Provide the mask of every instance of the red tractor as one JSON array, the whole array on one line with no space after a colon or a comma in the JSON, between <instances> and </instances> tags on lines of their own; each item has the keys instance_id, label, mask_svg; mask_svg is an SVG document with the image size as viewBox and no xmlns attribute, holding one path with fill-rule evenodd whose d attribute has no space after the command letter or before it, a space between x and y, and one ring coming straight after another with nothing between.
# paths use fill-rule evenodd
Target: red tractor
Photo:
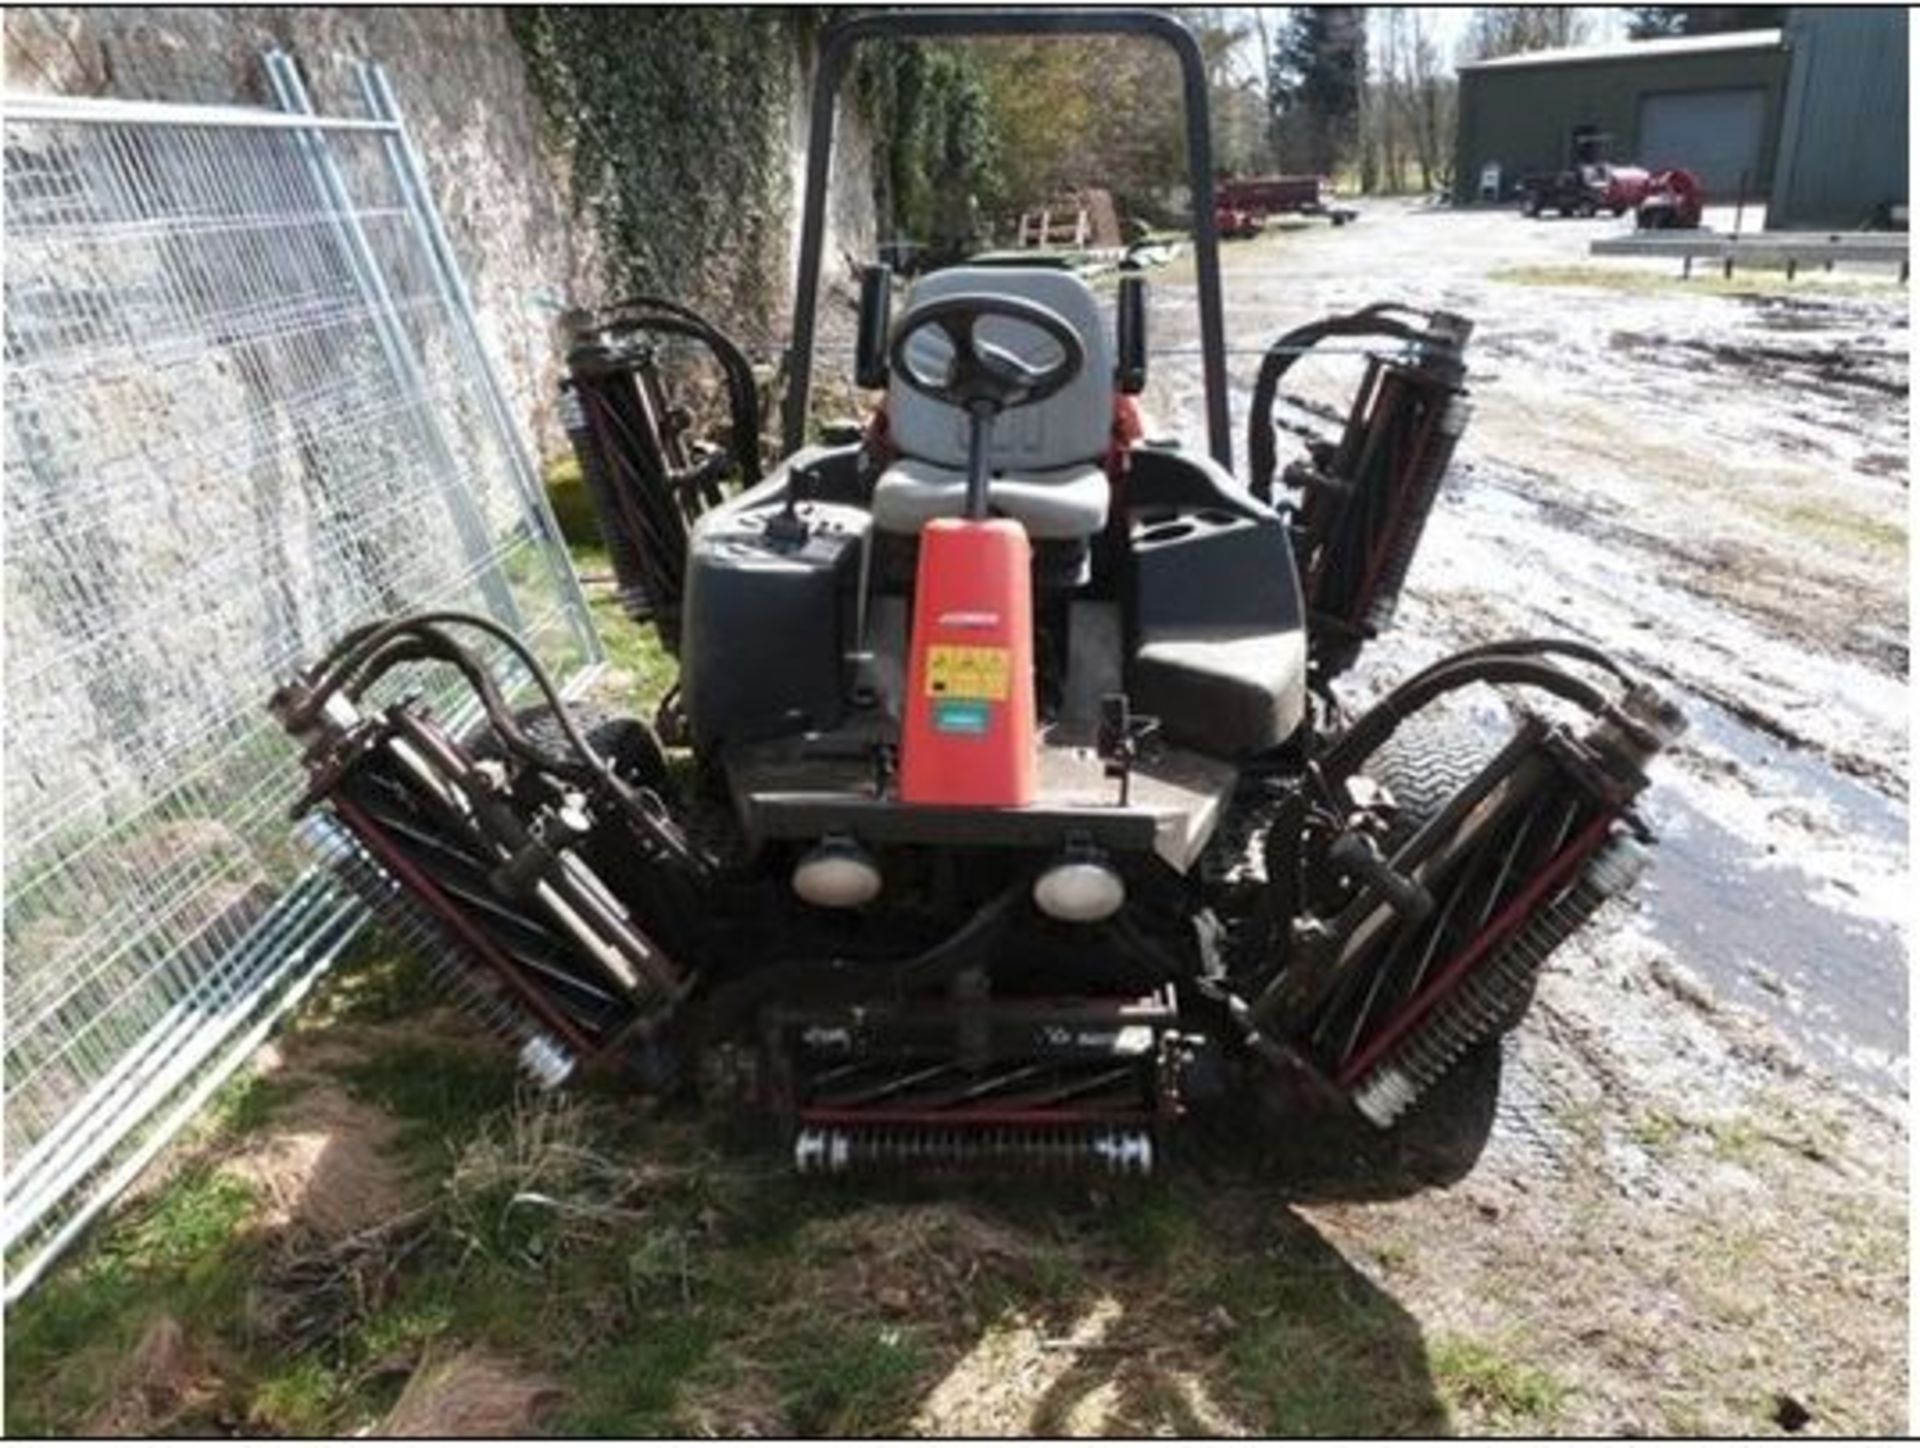
<instances>
[{"instance_id":1,"label":"red tractor","mask_svg":"<svg viewBox=\"0 0 1920 1448\"><path fill-rule=\"evenodd\" d=\"M1221 239L1244 240L1258 235L1263 228L1265 217L1257 212L1222 204L1217 206L1214 213L1216 230Z\"/></svg>"},{"instance_id":2,"label":"red tractor","mask_svg":"<svg viewBox=\"0 0 1920 1448\"><path fill-rule=\"evenodd\" d=\"M1645 169L1633 166L1617 166L1602 162L1589 162L1565 171L1532 175L1522 182L1523 214L1533 218L1551 210L1562 216L1591 217L1604 210L1617 217L1637 208L1647 196L1651 178Z\"/></svg>"}]
</instances>

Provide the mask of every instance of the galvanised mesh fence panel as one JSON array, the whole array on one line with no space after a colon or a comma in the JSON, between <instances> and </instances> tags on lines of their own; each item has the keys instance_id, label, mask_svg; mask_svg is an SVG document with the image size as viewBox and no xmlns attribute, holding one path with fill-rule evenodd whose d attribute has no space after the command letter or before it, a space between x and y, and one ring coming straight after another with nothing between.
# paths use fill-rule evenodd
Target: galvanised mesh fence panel
<instances>
[{"instance_id":1,"label":"galvanised mesh fence panel","mask_svg":"<svg viewBox=\"0 0 1920 1448\"><path fill-rule=\"evenodd\" d=\"M11 1300L73 1232L138 1170L351 934L360 914L296 848L287 814L299 787L293 747L262 707L273 686L353 624L429 605L482 612L520 631L559 678L578 680L601 655L582 597L484 358L418 169L383 86L367 85L376 120L299 119L276 112L36 99L8 103L5 119L4 1233ZM307 104L285 57L268 57L283 110ZM446 683L425 671L413 681L432 695Z\"/></svg>"}]
</instances>

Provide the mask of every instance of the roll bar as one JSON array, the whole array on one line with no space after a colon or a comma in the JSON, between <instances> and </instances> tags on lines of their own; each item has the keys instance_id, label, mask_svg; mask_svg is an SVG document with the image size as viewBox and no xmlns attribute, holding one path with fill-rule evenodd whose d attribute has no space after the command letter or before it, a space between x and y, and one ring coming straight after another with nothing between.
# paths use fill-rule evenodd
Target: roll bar
<instances>
[{"instance_id":1,"label":"roll bar","mask_svg":"<svg viewBox=\"0 0 1920 1448\"><path fill-rule=\"evenodd\" d=\"M803 219L788 360L790 384L783 417L783 452L790 455L802 446L809 401L836 99L853 49L860 42L881 38L926 39L987 36L1139 35L1167 43L1179 58L1182 71L1209 454L1224 467L1233 468L1226 376L1224 319L1215 227L1209 101L1203 56L1192 32L1177 18L1159 10L1065 8L923 9L871 13L840 22L825 32L813 89Z\"/></svg>"}]
</instances>

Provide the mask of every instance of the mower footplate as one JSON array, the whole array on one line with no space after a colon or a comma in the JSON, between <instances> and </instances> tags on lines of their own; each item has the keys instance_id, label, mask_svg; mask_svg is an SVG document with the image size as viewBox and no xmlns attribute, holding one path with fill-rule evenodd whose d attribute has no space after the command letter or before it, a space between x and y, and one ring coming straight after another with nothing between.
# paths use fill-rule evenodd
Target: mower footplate
<instances>
[{"instance_id":1,"label":"mower footplate","mask_svg":"<svg viewBox=\"0 0 1920 1448\"><path fill-rule=\"evenodd\" d=\"M1013 810L907 805L877 789L871 756L862 749L834 750L821 740L767 744L738 751L728 760L738 808L752 835L760 839L814 839L833 833L849 833L867 844L909 843L950 847L998 846L1055 850L1074 833L1103 848L1124 853L1155 851L1175 869L1186 870L1202 851L1238 778L1233 765L1172 746L1157 748L1133 764L1125 803L1105 760L1091 747L1047 741L1039 748L1039 794L1033 805Z\"/></svg>"}]
</instances>

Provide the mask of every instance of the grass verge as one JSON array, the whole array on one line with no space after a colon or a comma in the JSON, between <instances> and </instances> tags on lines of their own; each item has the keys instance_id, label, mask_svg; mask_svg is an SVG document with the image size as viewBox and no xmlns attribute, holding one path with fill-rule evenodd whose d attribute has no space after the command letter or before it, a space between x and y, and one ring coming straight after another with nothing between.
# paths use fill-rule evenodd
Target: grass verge
<instances>
[{"instance_id":1,"label":"grass verge","mask_svg":"<svg viewBox=\"0 0 1920 1448\"><path fill-rule=\"evenodd\" d=\"M1677 262L1674 271L1655 271L1635 266L1529 264L1497 268L1488 274L1489 280L1520 286L1552 288L1588 288L1648 295L1704 295L1730 297L1778 297L1812 293L1873 294L1905 290L1905 284L1886 276L1839 275L1803 270L1790 282L1782 270L1743 265L1730 279L1702 260L1689 279L1678 274Z\"/></svg>"}]
</instances>

